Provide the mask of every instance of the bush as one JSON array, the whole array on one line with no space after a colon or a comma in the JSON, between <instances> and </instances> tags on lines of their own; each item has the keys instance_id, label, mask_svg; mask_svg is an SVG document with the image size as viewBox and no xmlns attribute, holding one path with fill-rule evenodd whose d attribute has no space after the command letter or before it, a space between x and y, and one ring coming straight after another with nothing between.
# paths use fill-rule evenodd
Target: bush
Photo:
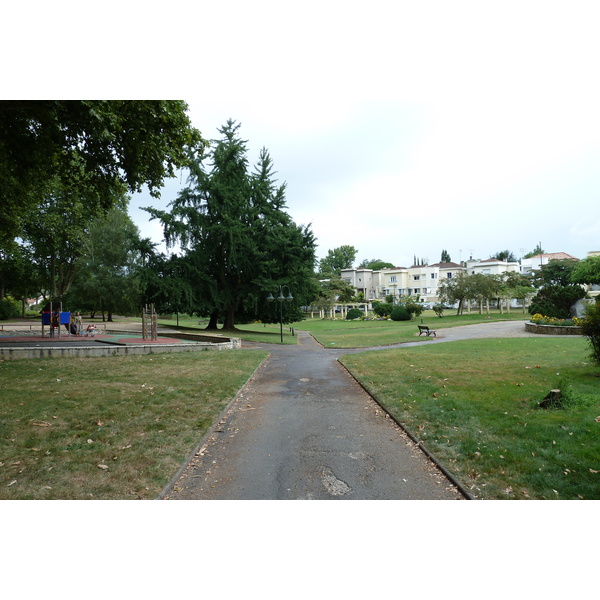
<instances>
[{"instance_id":1,"label":"bush","mask_svg":"<svg viewBox=\"0 0 600 600\"><path fill-rule=\"evenodd\" d=\"M438 317L443 318L443 312L445 308L446 307L442 304L436 304L433 306L433 310Z\"/></svg>"},{"instance_id":2,"label":"bush","mask_svg":"<svg viewBox=\"0 0 600 600\"><path fill-rule=\"evenodd\" d=\"M535 297L532 300L529 309L529 313L533 315L538 313L548 317L554 317L560 319L566 319L570 317L570 310L572 305L582 298L586 297L586 292L578 285L548 285L539 290Z\"/></svg>"},{"instance_id":3,"label":"bush","mask_svg":"<svg viewBox=\"0 0 600 600\"><path fill-rule=\"evenodd\" d=\"M419 317L424 311L424 307L411 298L407 298L402 304L407 311L408 311L412 318L414 316Z\"/></svg>"},{"instance_id":4,"label":"bush","mask_svg":"<svg viewBox=\"0 0 600 600\"><path fill-rule=\"evenodd\" d=\"M405 307L398 305L400 306L395 306L391 312L391 319L395 321L404 321L411 320L411 315Z\"/></svg>"},{"instance_id":5,"label":"bush","mask_svg":"<svg viewBox=\"0 0 600 600\"><path fill-rule=\"evenodd\" d=\"M6 320L20 317L21 313L21 307L19 302L10 297L6 297L0 300L0 320Z\"/></svg>"},{"instance_id":6,"label":"bush","mask_svg":"<svg viewBox=\"0 0 600 600\"><path fill-rule=\"evenodd\" d=\"M386 317L390 315L394 307L391 304L378 302L379 303L373 303L373 311L377 316L382 317Z\"/></svg>"},{"instance_id":7,"label":"bush","mask_svg":"<svg viewBox=\"0 0 600 600\"><path fill-rule=\"evenodd\" d=\"M346 317L347 320L356 319L356 318L360 318L363 316L363 312L359 309L357 308L353 308L349 310L348 311Z\"/></svg>"},{"instance_id":8,"label":"bush","mask_svg":"<svg viewBox=\"0 0 600 600\"><path fill-rule=\"evenodd\" d=\"M584 335L587 337L592 349L591 353L591 357L596 363L600 365L600 304L597 300L595 303L588 306L586 311L586 315L581 324Z\"/></svg>"}]
</instances>

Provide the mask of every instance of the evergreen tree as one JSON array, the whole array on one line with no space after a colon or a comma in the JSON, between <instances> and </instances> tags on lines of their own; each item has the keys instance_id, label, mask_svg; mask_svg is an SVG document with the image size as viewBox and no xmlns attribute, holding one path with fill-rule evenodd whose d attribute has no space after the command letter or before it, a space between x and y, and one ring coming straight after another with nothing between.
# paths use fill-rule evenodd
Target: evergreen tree
<instances>
[{"instance_id":1,"label":"evergreen tree","mask_svg":"<svg viewBox=\"0 0 600 600\"><path fill-rule=\"evenodd\" d=\"M442 263L449 263L451 262L451 258L448 252L444 249L445 250L442 250L440 261Z\"/></svg>"},{"instance_id":2,"label":"evergreen tree","mask_svg":"<svg viewBox=\"0 0 600 600\"><path fill-rule=\"evenodd\" d=\"M219 318L224 320L224 330L235 330L236 315L245 319L251 317L278 320L278 314L265 301L267 294L277 290L279 285L288 285L296 299L294 316L298 315L297 306L307 300L314 263L315 241L309 227L297 226L285 211L285 185L275 185L271 159L265 148L261 151L259 160L253 173L248 172L246 141L239 139L239 125L229 119L219 131L223 137L213 142L207 156L197 156L192 160L188 185L171 204L170 212L146 208L153 218L161 219L167 243L181 243L188 274L193 274L194 298L198 301L195 311L203 316L210 316L209 329L216 329ZM287 306L284 318L291 318L292 307Z\"/></svg>"},{"instance_id":3,"label":"evergreen tree","mask_svg":"<svg viewBox=\"0 0 600 600\"><path fill-rule=\"evenodd\" d=\"M491 259L495 259L501 261L512 262L516 262L517 260L513 252L508 250L504 250L495 253L494 255L490 256Z\"/></svg>"}]
</instances>

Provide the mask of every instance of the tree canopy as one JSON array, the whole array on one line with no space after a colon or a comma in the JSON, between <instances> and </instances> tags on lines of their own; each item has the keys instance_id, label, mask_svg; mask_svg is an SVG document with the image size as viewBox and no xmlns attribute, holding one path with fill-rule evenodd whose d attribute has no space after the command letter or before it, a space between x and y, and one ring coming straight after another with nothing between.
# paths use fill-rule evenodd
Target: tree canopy
<instances>
[{"instance_id":1,"label":"tree canopy","mask_svg":"<svg viewBox=\"0 0 600 600\"><path fill-rule=\"evenodd\" d=\"M365 268L375 270L380 270L386 268L394 268L395 266L393 263L387 262L380 259L364 259L358 266L358 268Z\"/></svg>"},{"instance_id":2,"label":"tree canopy","mask_svg":"<svg viewBox=\"0 0 600 600\"><path fill-rule=\"evenodd\" d=\"M66 304L94 312L99 309L111 322L113 313L126 314L137 312L140 307L140 282L141 256L139 231L124 209L113 208L105 215L98 216L91 224L84 241L84 248L80 257L77 261L78 277L70 295L66 299Z\"/></svg>"},{"instance_id":3,"label":"tree canopy","mask_svg":"<svg viewBox=\"0 0 600 600\"><path fill-rule=\"evenodd\" d=\"M350 245L344 245L339 247L329 250L325 258L321 259L319 266L320 274L323 276L327 276L333 274L340 275L342 269L352 268L357 254L357 249Z\"/></svg>"},{"instance_id":4,"label":"tree canopy","mask_svg":"<svg viewBox=\"0 0 600 600\"><path fill-rule=\"evenodd\" d=\"M590 256L578 262L571 272L571 280L573 283L599 285L600 283L600 256Z\"/></svg>"},{"instance_id":5,"label":"tree canopy","mask_svg":"<svg viewBox=\"0 0 600 600\"><path fill-rule=\"evenodd\" d=\"M530 252L529 252L522 257L525 258L529 258L540 255L545 253L545 250L542 248L541 243L538 243L536 247Z\"/></svg>"},{"instance_id":6,"label":"tree canopy","mask_svg":"<svg viewBox=\"0 0 600 600\"><path fill-rule=\"evenodd\" d=\"M445 250L446 249L442 250L440 261L442 263L449 263L451 262L451 258L449 253Z\"/></svg>"},{"instance_id":7,"label":"tree canopy","mask_svg":"<svg viewBox=\"0 0 600 600\"><path fill-rule=\"evenodd\" d=\"M187 114L187 104L182 101L57 101L12 101L0 101L0 239L10 240L21 234L23 220L28 218L28 211L37 211L40 199L46 195L49 184L55 185L57 180L63 188L78 191L70 196L85 197L87 206L94 212L98 206L106 211L114 205L114 200L126 191L139 192L145 183L153 196L158 196L165 179L175 175L174 169L186 165L190 151L200 151L205 142L198 131L192 127Z\"/></svg>"},{"instance_id":8,"label":"tree canopy","mask_svg":"<svg viewBox=\"0 0 600 600\"><path fill-rule=\"evenodd\" d=\"M490 259L494 259L502 261L511 262L517 262L517 259L513 252L507 249L507 250L499 251L494 254L490 256Z\"/></svg>"},{"instance_id":9,"label":"tree canopy","mask_svg":"<svg viewBox=\"0 0 600 600\"><path fill-rule=\"evenodd\" d=\"M585 297L586 293L580 285L572 282L572 275L577 266L578 261L570 259L563 260L551 260L539 270L533 272L533 282L540 289L532 300L528 311L532 314L539 313L547 317L566 318L570 317L570 310L573 304L578 300Z\"/></svg>"}]
</instances>

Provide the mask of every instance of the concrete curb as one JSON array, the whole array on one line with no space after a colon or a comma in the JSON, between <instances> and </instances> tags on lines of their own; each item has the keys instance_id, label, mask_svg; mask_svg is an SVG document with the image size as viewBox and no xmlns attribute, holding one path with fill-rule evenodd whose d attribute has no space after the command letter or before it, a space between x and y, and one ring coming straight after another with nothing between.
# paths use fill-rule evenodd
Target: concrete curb
<instances>
[{"instance_id":1,"label":"concrete curb","mask_svg":"<svg viewBox=\"0 0 600 600\"><path fill-rule=\"evenodd\" d=\"M338 357L337 362L349 375L376 403L389 417L394 423L400 427L417 446L445 476L459 491L467 500L476 500L455 476L444 467L441 463L413 433L402 423L397 420L365 387L340 361Z\"/></svg>"},{"instance_id":2,"label":"concrete curb","mask_svg":"<svg viewBox=\"0 0 600 600\"><path fill-rule=\"evenodd\" d=\"M217 428L228 416L250 383L255 377L257 372L263 367L270 356L270 353L257 367L244 384L238 391L234 397L222 411L204 435L191 453L187 457L179 469L155 499L158 500L165 500L167 495L172 491L175 485L181 478L183 474L195 457L207 443L209 439L215 432Z\"/></svg>"}]
</instances>

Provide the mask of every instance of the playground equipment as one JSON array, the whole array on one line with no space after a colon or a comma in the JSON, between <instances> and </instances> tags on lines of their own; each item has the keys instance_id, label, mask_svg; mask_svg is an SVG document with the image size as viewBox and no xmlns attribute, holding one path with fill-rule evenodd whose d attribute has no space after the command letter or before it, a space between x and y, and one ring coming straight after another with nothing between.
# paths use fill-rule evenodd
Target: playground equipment
<instances>
[{"instance_id":1,"label":"playground equipment","mask_svg":"<svg viewBox=\"0 0 600 600\"><path fill-rule=\"evenodd\" d=\"M157 315L154 304L149 305L151 306L145 305L142 314L142 336L145 341L149 338L152 340L157 340Z\"/></svg>"},{"instance_id":2,"label":"playground equipment","mask_svg":"<svg viewBox=\"0 0 600 600\"><path fill-rule=\"evenodd\" d=\"M42 311L42 337L45 337L45 326L50 326L49 333L50 337L61 337L61 325L65 325L69 336L73 333L73 327L71 323L71 313L62 310L62 302L51 302L45 307L50 309Z\"/></svg>"}]
</instances>

